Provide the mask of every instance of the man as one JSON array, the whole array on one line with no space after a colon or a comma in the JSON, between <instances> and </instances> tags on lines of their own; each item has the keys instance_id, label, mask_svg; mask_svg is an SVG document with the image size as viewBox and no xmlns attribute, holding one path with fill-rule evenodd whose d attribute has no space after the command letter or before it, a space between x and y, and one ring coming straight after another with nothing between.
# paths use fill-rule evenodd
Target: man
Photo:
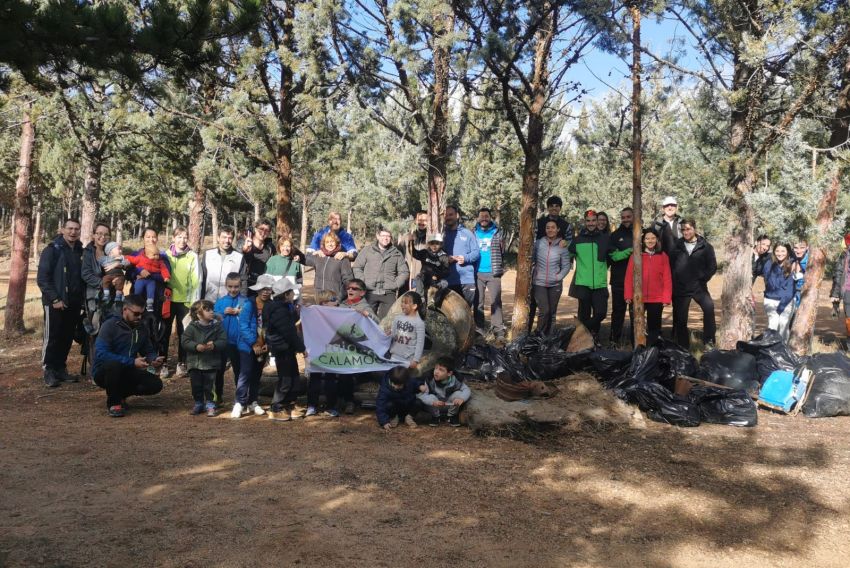
<instances>
[{"instance_id":1,"label":"man","mask_svg":"<svg viewBox=\"0 0 850 568\"><path fill-rule=\"evenodd\" d=\"M762 275L765 264L770 257L771 239L766 235L761 235L757 237L755 246L753 247L752 262L752 282L755 283L756 279Z\"/></svg>"},{"instance_id":2,"label":"man","mask_svg":"<svg viewBox=\"0 0 850 568\"><path fill-rule=\"evenodd\" d=\"M229 227L221 227L219 231L217 248L206 251L203 258L202 269L203 273L201 290L204 299L214 302L227 294L226 283L227 275L233 272L243 274L243 283L242 287L243 293L247 291L247 280L245 273L243 254L233 249L234 230Z\"/></svg>"},{"instance_id":3,"label":"man","mask_svg":"<svg viewBox=\"0 0 850 568\"><path fill-rule=\"evenodd\" d=\"M256 283L258 277L266 272L266 265L271 257L277 253L271 234L271 222L267 220L260 220L254 224L254 229L246 234L237 244L236 249L241 251L244 260L248 290Z\"/></svg>"},{"instance_id":4,"label":"man","mask_svg":"<svg viewBox=\"0 0 850 568\"><path fill-rule=\"evenodd\" d=\"M596 211L588 210L584 215L585 226L568 248L575 261L575 275L569 293L579 301L578 319L597 340L602 322L607 314L608 289L607 274L608 269L609 235L598 230Z\"/></svg>"},{"instance_id":5,"label":"man","mask_svg":"<svg viewBox=\"0 0 850 568\"><path fill-rule=\"evenodd\" d=\"M703 311L703 342L707 350L714 347L716 327L714 304L707 287L708 281L715 275L717 267L714 249L703 236L697 234L695 220L686 218L681 224L683 237L677 240L672 252L671 262L673 285L673 315L674 339L681 347L688 349L690 345L688 326L689 308L691 300L695 301Z\"/></svg>"},{"instance_id":6,"label":"man","mask_svg":"<svg viewBox=\"0 0 850 568\"><path fill-rule=\"evenodd\" d=\"M478 213L478 221L475 227L475 235L478 241L480 254L476 266L477 299L475 313L475 320L478 327L483 328L485 324L485 318L484 309L486 294L489 288L490 296L491 325L497 339L503 339L505 335L505 328L503 324L501 289L501 278L504 272L503 263L504 243L501 232L492 218L490 209L486 207L481 207Z\"/></svg>"},{"instance_id":7,"label":"man","mask_svg":"<svg viewBox=\"0 0 850 568\"><path fill-rule=\"evenodd\" d=\"M652 225L661 238L662 250L670 254L677 240L683 237L681 227L682 220L678 213L678 204L676 198L672 196L666 196L662 201L662 212L654 221Z\"/></svg>"},{"instance_id":8,"label":"man","mask_svg":"<svg viewBox=\"0 0 850 568\"><path fill-rule=\"evenodd\" d=\"M561 212L563 204L561 198L557 196L551 196L546 200L547 213L540 217L537 222L536 241L545 236L545 227L547 222L551 220L556 222L558 226L558 236L562 239L568 241L562 246L567 246L572 239L573 235L573 226L561 216Z\"/></svg>"},{"instance_id":9,"label":"man","mask_svg":"<svg viewBox=\"0 0 850 568\"><path fill-rule=\"evenodd\" d=\"M42 359L44 370L43 378L47 387L56 388L63 382L78 382L78 377L67 372L66 365L67 359L77 327L82 317L85 290L82 278L82 257L83 247L79 241L81 226L78 220L70 218L65 221L62 231L43 251L40 257L37 273L37 284L42 294L42 302L44 310L44 329Z\"/></svg>"},{"instance_id":10,"label":"man","mask_svg":"<svg viewBox=\"0 0 850 568\"><path fill-rule=\"evenodd\" d=\"M445 210L444 223L443 250L453 259L447 280L450 289L462 295L469 306L473 305L476 291L475 278L475 265L480 257L480 247L474 234L466 228L460 224L459 209L453 205L448 205Z\"/></svg>"},{"instance_id":11,"label":"man","mask_svg":"<svg viewBox=\"0 0 850 568\"><path fill-rule=\"evenodd\" d=\"M845 320L845 327L848 338L850 338L850 234L846 234L844 238L845 251L839 256L834 266L833 284L831 289L830 298L836 312L841 301L843 301ZM833 316L836 315L834 311Z\"/></svg>"},{"instance_id":12,"label":"man","mask_svg":"<svg viewBox=\"0 0 850 568\"><path fill-rule=\"evenodd\" d=\"M407 284L400 292L401 294L414 286L413 281L419 274L422 268L421 261L413 257L413 252L427 249L428 213L422 209L415 212L415 227L413 231L401 236L398 242L398 246L405 256L409 269L409 278Z\"/></svg>"},{"instance_id":13,"label":"man","mask_svg":"<svg viewBox=\"0 0 850 568\"><path fill-rule=\"evenodd\" d=\"M340 240L340 251L336 253L335 258L340 261L347 256L353 261L358 252L353 236L344 229L341 228L341 215L337 212L330 212L328 216L328 225L315 233L307 249L307 253L314 254L318 254L324 237L328 232L332 232L338 236Z\"/></svg>"},{"instance_id":14,"label":"man","mask_svg":"<svg viewBox=\"0 0 850 568\"><path fill-rule=\"evenodd\" d=\"M801 238L796 241L793 246L794 259L797 263L799 270L794 274L795 286L795 305L799 307L801 299L801 295L804 284L805 272L806 272L809 259L809 249L807 240Z\"/></svg>"},{"instance_id":15,"label":"man","mask_svg":"<svg viewBox=\"0 0 850 568\"><path fill-rule=\"evenodd\" d=\"M609 256L610 260L610 282L612 298L611 330L610 343L619 343L622 338L622 333L627 305L624 298L626 272L633 249L633 229L634 213L632 207L627 207L621 210L620 217L621 222L618 228L609 236L610 246ZM633 325L633 309L629 303L630 325Z\"/></svg>"},{"instance_id":16,"label":"man","mask_svg":"<svg viewBox=\"0 0 850 568\"><path fill-rule=\"evenodd\" d=\"M380 228L376 236L376 242L362 251L357 257L352 266L353 272L355 277L365 282L367 293L367 301L380 321L386 316L396 299L399 290L408 282L409 274L409 269L400 250L392 244L392 236L389 230Z\"/></svg>"},{"instance_id":17,"label":"man","mask_svg":"<svg viewBox=\"0 0 850 568\"><path fill-rule=\"evenodd\" d=\"M101 327L96 342L92 375L95 383L106 390L108 415L115 418L124 416L127 409L125 398L132 395L145 396L160 393L163 383L156 373L148 372L148 368L157 371L162 365L165 357L157 356L157 351L150 339L144 325L140 325L145 306L145 300L140 295L127 295L124 301L121 317L111 317Z\"/></svg>"}]
</instances>

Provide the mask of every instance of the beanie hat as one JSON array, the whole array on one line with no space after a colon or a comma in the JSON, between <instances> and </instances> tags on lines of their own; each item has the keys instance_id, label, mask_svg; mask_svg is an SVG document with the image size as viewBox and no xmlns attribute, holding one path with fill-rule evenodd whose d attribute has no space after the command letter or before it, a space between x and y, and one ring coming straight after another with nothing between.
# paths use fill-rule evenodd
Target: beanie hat
<instances>
[{"instance_id":1,"label":"beanie hat","mask_svg":"<svg viewBox=\"0 0 850 568\"><path fill-rule=\"evenodd\" d=\"M118 243L114 241L111 241L106 244L104 248L104 252L107 256L108 255L114 250L118 247Z\"/></svg>"}]
</instances>

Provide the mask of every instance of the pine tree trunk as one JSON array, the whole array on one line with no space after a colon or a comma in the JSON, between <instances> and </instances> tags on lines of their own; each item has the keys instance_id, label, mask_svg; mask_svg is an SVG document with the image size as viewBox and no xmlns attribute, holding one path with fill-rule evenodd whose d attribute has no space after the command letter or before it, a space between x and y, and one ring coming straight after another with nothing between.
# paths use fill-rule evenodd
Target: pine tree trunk
<instances>
[{"instance_id":1,"label":"pine tree trunk","mask_svg":"<svg viewBox=\"0 0 850 568\"><path fill-rule=\"evenodd\" d=\"M217 207L211 201L210 206L210 210L212 230L213 243L217 246L217 241L219 233L219 220Z\"/></svg>"},{"instance_id":2,"label":"pine tree trunk","mask_svg":"<svg viewBox=\"0 0 850 568\"><path fill-rule=\"evenodd\" d=\"M280 85L278 90L279 102L279 109L277 117L281 132L281 136L278 142L276 161L276 232L278 236L290 236L292 232L293 211L292 202L292 142L295 132L295 109L297 104L294 92L294 74L287 62L281 62L279 66L280 74ZM295 2L284 3L281 25L282 36L281 43L293 53L297 52L293 23L295 19Z\"/></svg>"},{"instance_id":3,"label":"pine tree trunk","mask_svg":"<svg viewBox=\"0 0 850 568\"><path fill-rule=\"evenodd\" d=\"M123 246L123 218L119 215L116 222L116 241L120 248Z\"/></svg>"},{"instance_id":4,"label":"pine tree trunk","mask_svg":"<svg viewBox=\"0 0 850 568\"><path fill-rule=\"evenodd\" d=\"M302 204L301 227L300 241L299 243L301 252L306 250L307 243L308 221L308 201L307 190L302 195Z\"/></svg>"},{"instance_id":5,"label":"pine tree trunk","mask_svg":"<svg viewBox=\"0 0 850 568\"><path fill-rule=\"evenodd\" d=\"M449 120L448 97L449 99L450 48L437 43L433 50L433 58L434 76L431 113L433 118L426 145L426 162L428 166L428 197L429 231L436 232L441 231L446 204L445 197L447 185L447 174L449 135L448 128ZM450 16L437 16L436 21L441 24L438 36L443 37L454 29L454 19Z\"/></svg>"},{"instance_id":6,"label":"pine tree trunk","mask_svg":"<svg viewBox=\"0 0 850 568\"><path fill-rule=\"evenodd\" d=\"M30 182L35 136L35 130L30 117L32 102L28 100L23 112L18 174L15 192L15 217L9 280L5 313L5 332L8 337L24 332L23 316L29 267L29 251L32 239L31 224L32 204L30 194Z\"/></svg>"},{"instance_id":7,"label":"pine tree trunk","mask_svg":"<svg viewBox=\"0 0 850 568\"><path fill-rule=\"evenodd\" d=\"M629 8L633 23L633 43L632 84L633 88L632 99L632 156L633 160L632 169L633 196L632 203L634 219L633 224L633 294L632 298L633 314L632 318L634 342L635 347L646 345L646 325L644 304L642 294L642 184L642 137L641 78L642 68L640 52L641 40L641 13L638 5L633 4Z\"/></svg>"},{"instance_id":8,"label":"pine tree trunk","mask_svg":"<svg viewBox=\"0 0 850 568\"><path fill-rule=\"evenodd\" d=\"M81 241L84 247L91 239L94 226L98 210L102 171L102 159L98 156L92 156L90 155L87 160L85 173L81 212Z\"/></svg>"},{"instance_id":9,"label":"pine tree trunk","mask_svg":"<svg viewBox=\"0 0 850 568\"><path fill-rule=\"evenodd\" d=\"M41 244L42 220L41 202L40 201L36 203L35 210L36 210L35 219L35 224L33 232L33 245L31 253L31 258L36 259L39 253Z\"/></svg>"},{"instance_id":10,"label":"pine tree trunk","mask_svg":"<svg viewBox=\"0 0 850 568\"><path fill-rule=\"evenodd\" d=\"M203 242L202 230L207 190L205 184L202 174L197 166L193 170L193 193L189 209L188 244L191 249L200 253Z\"/></svg>"}]
</instances>

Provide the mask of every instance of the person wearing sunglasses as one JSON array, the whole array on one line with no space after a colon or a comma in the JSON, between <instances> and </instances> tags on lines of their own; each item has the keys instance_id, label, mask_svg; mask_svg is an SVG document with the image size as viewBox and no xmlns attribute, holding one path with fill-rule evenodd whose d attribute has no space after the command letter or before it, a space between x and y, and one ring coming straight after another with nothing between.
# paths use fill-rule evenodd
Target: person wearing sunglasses
<instances>
[{"instance_id":1,"label":"person wearing sunglasses","mask_svg":"<svg viewBox=\"0 0 850 568\"><path fill-rule=\"evenodd\" d=\"M126 398L132 395L147 396L159 393L164 385L158 375L158 371L163 365L164 357L158 355L157 351L141 321L145 308L145 299L138 295L129 295L124 298L121 318L109 318L101 327L95 345L95 355L92 373L95 384L106 390L108 415L112 417L123 417L127 409Z\"/></svg>"}]
</instances>

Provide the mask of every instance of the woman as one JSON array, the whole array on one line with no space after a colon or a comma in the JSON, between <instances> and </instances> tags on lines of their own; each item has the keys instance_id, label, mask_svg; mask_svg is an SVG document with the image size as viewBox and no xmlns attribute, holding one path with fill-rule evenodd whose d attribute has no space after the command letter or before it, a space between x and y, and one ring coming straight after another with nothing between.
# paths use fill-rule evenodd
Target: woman
<instances>
[{"instance_id":1,"label":"woman","mask_svg":"<svg viewBox=\"0 0 850 568\"><path fill-rule=\"evenodd\" d=\"M305 256L294 245L291 238L283 235L278 241L278 254L270 258L266 266L266 274L277 276L289 281L296 286L292 289L296 304L300 298L300 288L303 283L303 277L301 265L305 263Z\"/></svg>"},{"instance_id":2,"label":"woman","mask_svg":"<svg viewBox=\"0 0 850 568\"><path fill-rule=\"evenodd\" d=\"M151 331L151 340L154 345L159 345L160 354L164 354L161 350L162 325L163 317L170 318L170 296L163 298L165 286L169 281L171 272L168 257L158 249L158 231L152 228L146 228L143 233L143 248L128 256L128 260L134 259L138 264L135 269L135 280L133 288L134 293L143 295L146 299L146 311L151 312L154 316L155 325ZM160 372L160 378L169 378L168 366L162 365ZM160 270L152 273L148 268Z\"/></svg>"},{"instance_id":3,"label":"woman","mask_svg":"<svg viewBox=\"0 0 850 568\"><path fill-rule=\"evenodd\" d=\"M642 292L646 316L646 324L647 345L653 345L660 338L663 307L672 304L672 278L669 259L666 253L662 252L660 239L658 234L653 228L644 229L642 240L643 246L642 257ZM627 304L631 304L633 299L633 258L629 257L624 284L624 299Z\"/></svg>"},{"instance_id":4,"label":"woman","mask_svg":"<svg viewBox=\"0 0 850 568\"><path fill-rule=\"evenodd\" d=\"M172 327L175 320L178 334L178 363L176 367L176 376L180 377L188 375L186 364L186 355L181 341L184 330L184 320L189 313L191 305L200 298L201 273L198 256L188 245L188 233L186 228L178 227L174 230L171 247L165 252L171 267L171 279L169 283L172 291L170 317L164 321L164 334L162 342L162 352L167 356Z\"/></svg>"},{"instance_id":5,"label":"woman","mask_svg":"<svg viewBox=\"0 0 850 568\"><path fill-rule=\"evenodd\" d=\"M790 333L790 325L795 309L794 297L795 291L795 285L794 274L797 270L796 264L792 259L790 246L783 244L777 244L774 248L772 255L764 264L762 273L765 285L764 298L764 309L768 319L768 329L777 331L786 343Z\"/></svg>"},{"instance_id":6,"label":"woman","mask_svg":"<svg viewBox=\"0 0 850 568\"><path fill-rule=\"evenodd\" d=\"M600 233L604 234L608 234L612 232L612 229L608 215L603 211L598 211L597 214L597 229Z\"/></svg>"},{"instance_id":7,"label":"woman","mask_svg":"<svg viewBox=\"0 0 850 568\"><path fill-rule=\"evenodd\" d=\"M536 241L533 253L533 292L539 312L538 318L537 331L544 334L550 333L555 321L557 308L563 289L563 281L570 269L571 263L569 250L561 245L558 225L555 221L551 220L546 223L544 236Z\"/></svg>"},{"instance_id":8,"label":"woman","mask_svg":"<svg viewBox=\"0 0 850 568\"><path fill-rule=\"evenodd\" d=\"M102 288L103 271L98 261L105 255L105 246L111 239L111 230L105 223L97 222L94 228L93 238L83 250L81 274L86 286L85 299L86 321L86 327L91 326L88 331L93 334L98 331L100 316L94 317L98 310L98 301Z\"/></svg>"},{"instance_id":9,"label":"woman","mask_svg":"<svg viewBox=\"0 0 850 568\"><path fill-rule=\"evenodd\" d=\"M304 264L315 268L314 290L326 290L334 292L338 298L346 297L344 290L345 284L354 277L351 262L347 256L339 260L334 257L341 249L341 241L336 234L330 232L325 235L321 241L320 249L316 253L306 256Z\"/></svg>"}]
</instances>

